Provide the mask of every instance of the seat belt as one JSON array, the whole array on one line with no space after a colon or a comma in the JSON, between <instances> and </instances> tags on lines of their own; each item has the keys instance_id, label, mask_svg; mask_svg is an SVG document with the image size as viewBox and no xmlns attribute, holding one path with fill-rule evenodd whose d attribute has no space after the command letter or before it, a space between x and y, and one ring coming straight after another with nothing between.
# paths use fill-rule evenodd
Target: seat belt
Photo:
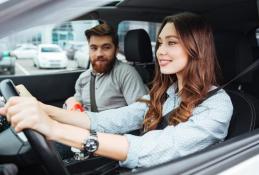
<instances>
[{"instance_id":1,"label":"seat belt","mask_svg":"<svg viewBox=\"0 0 259 175\"><path fill-rule=\"evenodd\" d=\"M95 76L92 72L91 74L90 85L90 99L91 111L94 112L98 112L98 109L96 104L95 91L95 84L96 74Z\"/></svg>"},{"instance_id":2,"label":"seat belt","mask_svg":"<svg viewBox=\"0 0 259 175\"><path fill-rule=\"evenodd\" d=\"M243 76L249 72L253 71L254 70L258 67L259 63L259 59L258 59L250 65L241 72L236 76L226 83L213 90L209 91L207 95L203 100L203 101L209 98L215 94L220 90L224 88L230 84L234 81L238 79ZM156 130L157 129L164 129L167 125L168 127L168 120L174 110L171 110L171 111L164 115L161 120L157 126Z\"/></svg>"}]
</instances>

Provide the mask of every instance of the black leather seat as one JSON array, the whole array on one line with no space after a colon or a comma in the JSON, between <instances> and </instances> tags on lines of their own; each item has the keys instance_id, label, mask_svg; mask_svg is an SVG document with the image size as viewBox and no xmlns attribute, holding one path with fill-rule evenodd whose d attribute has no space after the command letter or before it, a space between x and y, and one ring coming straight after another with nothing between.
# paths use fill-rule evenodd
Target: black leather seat
<instances>
[{"instance_id":1,"label":"black leather seat","mask_svg":"<svg viewBox=\"0 0 259 175\"><path fill-rule=\"evenodd\" d=\"M154 66L152 50L151 43L148 33L143 29L134 29L136 30L132 30L128 31L125 37L124 44L124 53L127 61L131 63L136 69L140 75L143 80L144 83L147 84L152 81L153 77L154 70Z\"/></svg>"},{"instance_id":2,"label":"black leather seat","mask_svg":"<svg viewBox=\"0 0 259 175\"><path fill-rule=\"evenodd\" d=\"M231 98L232 102L234 108L232 117L229 128L227 139L246 133L250 132L257 128L259 123L258 119L259 111L259 101L251 96L243 93L241 92L231 90L227 90L227 92Z\"/></svg>"},{"instance_id":3,"label":"black leather seat","mask_svg":"<svg viewBox=\"0 0 259 175\"><path fill-rule=\"evenodd\" d=\"M245 133L250 132L259 126L259 119L258 121L259 113L259 103L258 99L250 95L249 89L253 82L253 76L252 71L239 79L235 81L225 88L227 92L231 98L233 105L234 109L233 114L229 128L229 132L227 138L228 139ZM237 75L247 67L253 63L252 49L247 38L243 35L235 33L219 33L215 35L215 41L219 62L223 73L224 81L222 82L227 82Z\"/></svg>"},{"instance_id":4,"label":"black leather seat","mask_svg":"<svg viewBox=\"0 0 259 175\"><path fill-rule=\"evenodd\" d=\"M252 50L249 41L243 34L235 33L227 32L229 33L216 33L215 36L215 42L217 54L220 66L221 66L223 77L223 83L227 82L251 64L253 63L253 59ZM227 87L236 90L242 90L246 91L247 88L249 88L252 82L252 73L248 73L237 81L236 81L229 86Z\"/></svg>"}]
</instances>

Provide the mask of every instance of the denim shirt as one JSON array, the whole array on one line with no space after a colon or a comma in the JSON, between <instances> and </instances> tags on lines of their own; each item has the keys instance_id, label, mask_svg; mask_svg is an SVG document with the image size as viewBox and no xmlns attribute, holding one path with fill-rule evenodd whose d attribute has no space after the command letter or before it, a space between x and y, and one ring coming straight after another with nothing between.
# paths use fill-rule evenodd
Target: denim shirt
<instances>
[{"instance_id":1,"label":"denim shirt","mask_svg":"<svg viewBox=\"0 0 259 175\"><path fill-rule=\"evenodd\" d=\"M215 143L223 140L227 135L229 125L233 111L233 106L230 98L224 90L219 90L217 93L204 101L194 109L191 116L188 121L179 124L175 126L170 125L161 130L152 130L141 136L136 136L129 134L125 134L129 144L129 147L126 160L120 161L120 165L125 167L132 168L148 167L169 161L180 157L185 156L203 149ZM99 132L123 134L133 130L141 128L143 124L144 117L149 107L144 103L140 102L136 102L131 105L116 109L107 110L99 113L87 112L91 123L91 129ZM169 112L180 105L180 98L175 92L175 88L173 84L167 91L168 97L163 106L163 115ZM145 99L149 99L149 96L144 96Z\"/></svg>"}]
</instances>

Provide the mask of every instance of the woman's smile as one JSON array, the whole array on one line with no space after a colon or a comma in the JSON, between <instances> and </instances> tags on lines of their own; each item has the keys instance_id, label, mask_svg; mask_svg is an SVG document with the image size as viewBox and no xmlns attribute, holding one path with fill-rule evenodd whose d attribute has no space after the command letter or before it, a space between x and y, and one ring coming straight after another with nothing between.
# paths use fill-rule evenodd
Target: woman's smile
<instances>
[{"instance_id":1,"label":"woman's smile","mask_svg":"<svg viewBox=\"0 0 259 175\"><path fill-rule=\"evenodd\" d=\"M170 59L160 59L159 62L160 67L162 67L166 66L172 62L172 60Z\"/></svg>"}]
</instances>

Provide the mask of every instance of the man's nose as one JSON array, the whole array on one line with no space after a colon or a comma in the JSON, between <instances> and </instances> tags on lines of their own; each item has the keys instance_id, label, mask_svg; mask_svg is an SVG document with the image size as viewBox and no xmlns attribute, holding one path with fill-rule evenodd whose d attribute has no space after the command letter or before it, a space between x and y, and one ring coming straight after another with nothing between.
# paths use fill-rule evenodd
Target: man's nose
<instances>
[{"instance_id":1,"label":"man's nose","mask_svg":"<svg viewBox=\"0 0 259 175\"><path fill-rule=\"evenodd\" d=\"M103 55L103 52L101 48L98 48L96 52L96 55L99 56Z\"/></svg>"}]
</instances>

